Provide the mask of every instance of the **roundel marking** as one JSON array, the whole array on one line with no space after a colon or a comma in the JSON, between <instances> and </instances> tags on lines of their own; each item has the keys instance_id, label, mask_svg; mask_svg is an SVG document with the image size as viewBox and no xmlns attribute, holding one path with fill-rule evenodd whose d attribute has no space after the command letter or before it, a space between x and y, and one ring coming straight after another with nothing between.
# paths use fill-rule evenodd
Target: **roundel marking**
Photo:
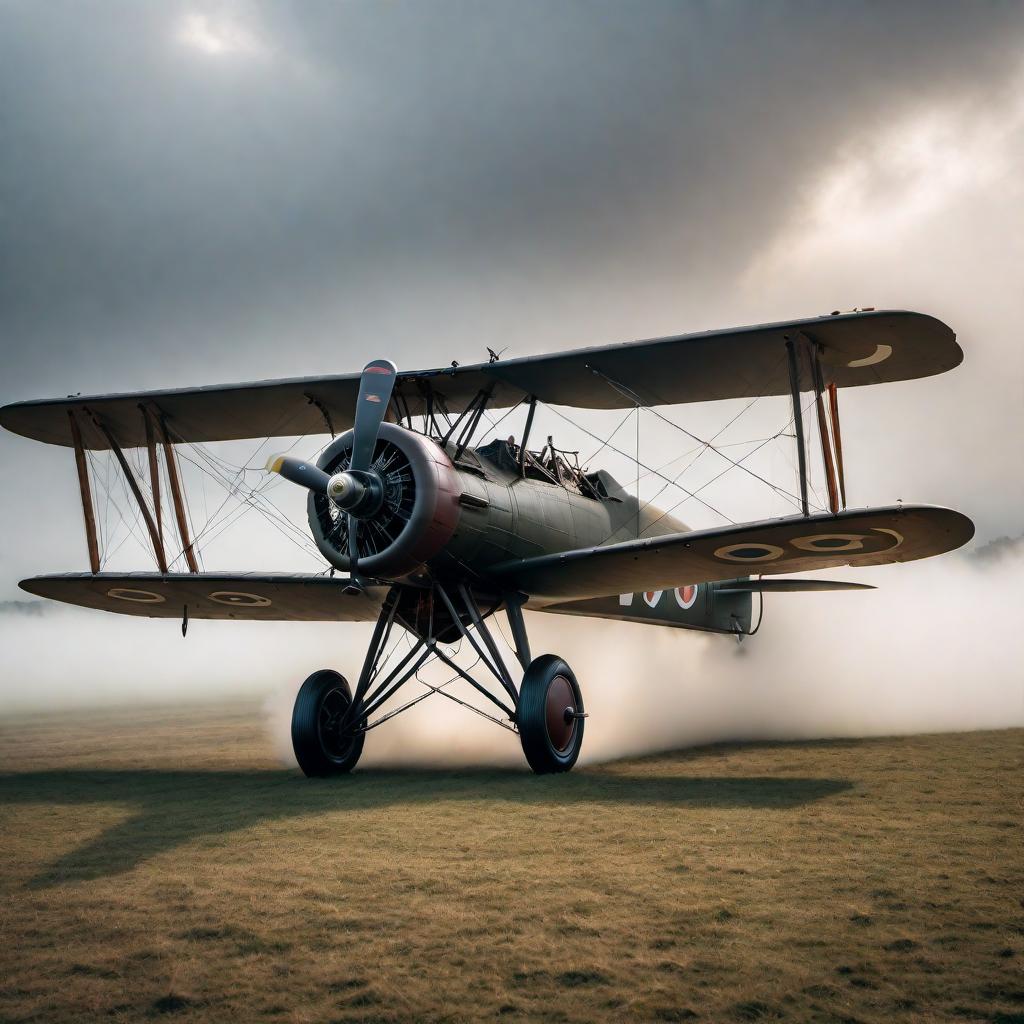
<instances>
[{"instance_id":1,"label":"roundel marking","mask_svg":"<svg viewBox=\"0 0 1024 1024\"><path fill-rule=\"evenodd\" d=\"M789 542L795 547L804 551L826 553L839 553L862 550L866 536L862 534L822 534L794 538Z\"/></svg>"},{"instance_id":2,"label":"roundel marking","mask_svg":"<svg viewBox=\"0 0 1024 1024\"><path fill-rule=\"evenodd\" d=\"M271 599L263 596L243 592L223 591L217 591L209 595L210 599L219 604L240 607L266 607L272 604Z\"/></svg>"},{"instance_id":3,"label":"roundel marking","mask_svg":"<svg viewBox=\"0 0 1024 1024\"><path fill-rule=\"evenodd\" d=\"M680 608L685 610L693 607L696 602L699 591L699 585L688 585L674 590L676 600Z\"/></svg>"},{"instance_id":4,"label":"roundel marking","mask_svg":"<svg viewBox=\"0 0 1024 1024\"><path fill-rule=\"evenodd\" d=\"M731 562L748 563L771 562L783 556L784 552L782 548L775 545L758 543L745 542L723 546L715 550L714 556L722 560Z\"/></svg>"},{"instance_id":5,"label":"roundel marking","mask_svg":"<svg viewBox=\"0 0 1024 1024\"><path fill-rule=\"evenodd\" d=\"M647 591L642 594L645 602L649 607L654 608L659 602L663 593L662 589L657 591Z\"/></svg>"},{"instance_id":6,"label":"roundel marking","mask_svg":"<svg viewBox=\"0 0 1024 1024\"><path fill-rule=\"evenodd\" d=\"M903 543L904 537L898 531L886 528L877 527L873 528L875 532L889 535L894 538L896 542L893 546L896 547Z\"/></svg>"},{"instance_id":7,"label":"roundel marking","mask_svg":"<svg viewBox=\"0 0 1024 1024\"><path fill-rule=\"evenodd\" d=\"M881 343L876 343L875 351L868 356L861 358L852 360L847 363L847 367L857 368L875 365L884 361L890 357L893 351L892 346Z\"/></svg>"},{"instance_id":8,"label":"roundel marking","mask_svg":"<svg viewBox=\"0 0 1024 1024\"><path fill-rule=\"evenodd\" d=\"M137 603L149 604L164 603L166 598L158 593L139 589L125 588L112 588L107 591L107 596L115 599Z\"/></svg>"}]
</instances>

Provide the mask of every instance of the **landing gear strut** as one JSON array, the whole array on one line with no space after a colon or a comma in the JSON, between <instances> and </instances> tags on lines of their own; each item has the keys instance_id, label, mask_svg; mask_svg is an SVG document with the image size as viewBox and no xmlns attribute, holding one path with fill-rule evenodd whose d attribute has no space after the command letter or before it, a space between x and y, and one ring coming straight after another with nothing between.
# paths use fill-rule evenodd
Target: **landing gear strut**
<instances>
[{"instance_id":1,"label":"landing gear strut","mask_svg":"<svg viewBox=\"0 0 1024 1024\"><path fill-rule=\"evenodd\" d=\"M529 766L538 774L568 772L576 762L582 745L585 714L581 690L574 674L563 659L549 653L532 660L522 614L523 595L488 595L480 600L465 583L450 587L434 581L425 587L398 585L392 587L383 603L354 693L342 675L327 669L311 674L298 693L292 717L292 741L299 766L308 777L349 773L358 761L367 732L432 695L441 695L518 734ZM373 716L428 663L436 659L456 674L438 686L419 680L427 690L377 718ZM504 605L518 658L524 674L519 688L485 620ZM501 713L501 718L466 702L445 688L457 679L466 681ZM450 647L464 640L477 659L468 670L457 664ZM396 622L414 641L390 669L399 652L397 645L388 650ZM493 679L486 683L471 672L479 664Z\"/></svg>"}]
</instances>

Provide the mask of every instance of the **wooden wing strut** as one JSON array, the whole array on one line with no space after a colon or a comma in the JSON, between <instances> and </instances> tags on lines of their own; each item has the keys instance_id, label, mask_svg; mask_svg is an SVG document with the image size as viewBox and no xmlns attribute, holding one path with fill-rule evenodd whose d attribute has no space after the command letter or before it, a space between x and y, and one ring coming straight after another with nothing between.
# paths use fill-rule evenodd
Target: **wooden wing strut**
<instances>
[{"instance_id":1,"label":"wooden wing strut","mask_svg":"<svg viewBox=\"0 0 1024 1024\"><path fill-rule=\"evenodd\" d=\"M838 388L833 380L827 386L832 433L835 451L838 480L842 507L845 509L847 505L842 445L838 407Z\"/></svg>"},{"instance_id":2,"label":"wooden wing strut","mask_svg":"<svg viewBox=\"0 0 1024 1024\"><path fill-rule=\"evenodd\" d=\"M167 574L168 568L162 539L157 530L155 522L133 472L120 446L107 426L100 418L93 416L94 423L107 440L141 512L152 542L158 566L162 574Z\"/></svg>"},{"instance_id":3,"label":"wooden wing strut","mask_svg":"<svg viewBox=\"0 0 1024 1024\"><path fill-rule=\"evenodd\" d=\"M74 448L83 512L91 573L96 574L100 571L99 553L95 518L88 473L88 469L83 444L81 432L73 411L68 409L67 414L69 419Z\"/></svg>"},{"instance_id":4,"label":"wooden wing strut","mask_svg":"<svg viewBox=\"0 0 1024 1024\"><path fill-rule=\"evenodd\" d=\"M794 341L787 337L786 344L793 416L798 455L802 516L807 517L809 513L807 473L800 391L800 375L798 357Z\"/></svg>"},{"instance_id":5,"label":"wooden wing strut","mask_svg":"<svg viewBox=\"0 0 1024 1024\"><path fill-rule=\"evenodd\" d=\"M826 417L823 393L824 389L819 350L815 344L810 347L815 395L815 405L827 486L830 512L834 515L839 511L839 501L832 447Z\"/></svg>"},{"instance_id":6,"label":"wooden wing strut","mask_svg":"<svg viewBox=\"0 0 1024 1024\"><path fill-rule=\"evenodd\" d=\"M185 558L191 573L199 573L199 568L189 533L187 520L175 453L164 417L161 415L159 419L160 429L172 499L175 511L176 520Z\"/></svg>"},{"instance_id":7,"label":"wooden wing strut","mask_svg":"<svg viewBox=\"0 0 1024 1024\"><path fill-rule=\"evenodd\" d=\"M163 540L162 514L160 498L160 481L158 463L152 422L149 414L145 407L140 407L143 415L153 503L158 535L162 546Z\"/></svg>"}]
</instances>

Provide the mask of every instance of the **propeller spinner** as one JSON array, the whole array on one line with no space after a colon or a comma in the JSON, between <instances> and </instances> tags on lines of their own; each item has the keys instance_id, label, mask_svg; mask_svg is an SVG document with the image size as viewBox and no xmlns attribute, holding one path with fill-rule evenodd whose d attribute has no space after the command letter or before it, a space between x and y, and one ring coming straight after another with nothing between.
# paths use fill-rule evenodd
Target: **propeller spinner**
<instances>
[{"instance_id":1,"label":"propeller spinner","mask_svg":"<svg viewBox=\"0 0 1024 1024\"><path fill-rule=\"evenodd\" d=\"M371 518L380 508L384 499L384 485L379 475L371 468L375 447L394 387L397 370L395 364L387 360L374 360L366 365L361 375L354 421L351 460L347 469L331 475L313 465L291 456L274 456L268 462L266 469L317 493L326 495L341 509L348 514L348 540L352 574L355 575L358 555L358 531L360 521Z\"/></svg>"}]
</instances>

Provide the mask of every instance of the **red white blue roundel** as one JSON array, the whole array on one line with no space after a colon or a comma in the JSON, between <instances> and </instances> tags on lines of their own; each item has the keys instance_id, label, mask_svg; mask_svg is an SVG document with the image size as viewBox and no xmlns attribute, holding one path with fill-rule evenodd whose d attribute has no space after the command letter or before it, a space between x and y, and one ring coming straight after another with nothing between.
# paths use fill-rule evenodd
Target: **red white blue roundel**
<instances>
[{"instance_id":1,"label":"red white blue roundel","mask_svg":"<svg viewBox=\"0 0 1024 1024\"><path fill-rule=\"evenodd\" d=\"M649 607L654 608L661 599L663 593L662 589L657 591L647 591L642 594L645 602Z\"/></svg>"},{"instance_id":2,"label":"red white blue roundel","mask_svg":"<svg viewBox=\"0 0 1024 1024\"><path fill-rule=\"evenodd\" d=\"M676 600L680 608L685 610L692 608L697 599L699 592L699 585L687 585L687 586L676 588L674 592Z\"/></svg>"}]
</instances>

